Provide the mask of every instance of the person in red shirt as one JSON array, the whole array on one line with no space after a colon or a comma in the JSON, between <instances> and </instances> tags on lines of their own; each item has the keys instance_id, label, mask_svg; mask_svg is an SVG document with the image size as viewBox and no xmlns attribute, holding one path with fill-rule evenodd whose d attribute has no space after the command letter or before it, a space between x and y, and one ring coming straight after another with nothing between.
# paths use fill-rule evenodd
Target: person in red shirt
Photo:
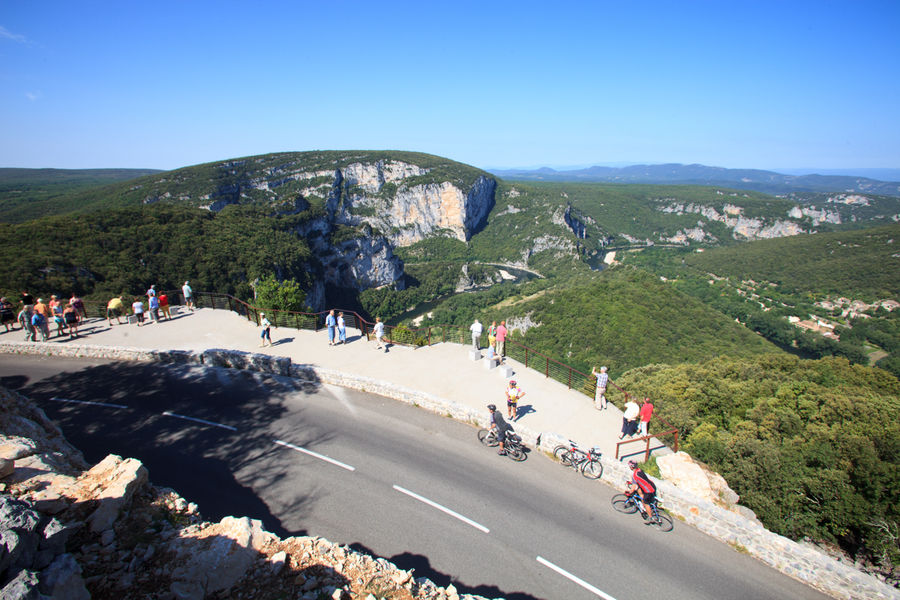
<instances>
[{"instance_id":1,"label":"person in red shirt","mask_svg":"<svg viewBox=\"0 0 900 600\"><path fill-rule=\"evenodd\" d=\"M644 398L642 401L639 414L640 422L640 436L644 437L648 435L648 427L654 410L654 406L651 402L649 398Z\"/></svg>"},{"instance_id":2,"label":"person in red shirt","mask_svg":"<svg viewBox=\"0 0 900 600\"><path fill-rule=\"evenodd\" d=\"M642 515L649 525L652 512L651 514L650 504L655 500L657 488L647 475L638 467L638 463L633 460L629 460L628 465L632 472L632 479L629 485L628 494L632 494L639 491L641 494L643 509Z\"/></svg>"},{"instance_id":3,"label":"person in red shirt","mask_svg":"<svg viewBox=\"0 0 900 600\"><path fill-rule=\"evenodd\" d=\"M500 358L501 362L503 362L505 355L505 343L507 335L507 329L505 325L505 321L501 321L501 323L496 332L496 351Z\"/></svg>"},{"instance_id":4,"label":"person in red shirt","mask_svg":"<svg viewBox=\"0 0 900 600\"><path fill-rule=\"evenodd\" d=\"M163 293L158 296L159 307L164 317L168 320L171 318L169 300L167 294Z\"/></svg>"}]
</instances>

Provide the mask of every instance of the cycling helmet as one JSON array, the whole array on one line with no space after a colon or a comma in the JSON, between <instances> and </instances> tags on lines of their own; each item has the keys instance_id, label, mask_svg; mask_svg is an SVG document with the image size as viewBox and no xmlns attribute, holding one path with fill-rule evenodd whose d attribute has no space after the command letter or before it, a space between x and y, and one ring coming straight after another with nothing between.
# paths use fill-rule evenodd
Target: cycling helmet
<instances>
[{"instance_id":1,"label":"cycling helmet","mask_svg":"<svg viewBox=\"0 0 900 600\"><path fill-rule=\"evenodd\" d=\"M633 469L637 467L638 465L638 463L637 462L633 460L629 460L628 463L629 468Z\"/></svg>"},{"instance_id":2,"label":"cycling helmet","mask_svg":"<svg viewBox=\"0 0 900 600\"><path fill-rule=\"evenodd\" d=\"M495 411L496 409L496 405L492 404L490 404L486 407L491 411Z\"/></svg>"},{"instance_id":3,"label":"cycling helmet","mask_svg":"<svg viewBox=\"0 0 900 600\"><path fill-rule=\"evenodd\" d=\"M513 386L517 385L516 384L516 381L514 380L510 380L509 384Z\"/></svg>"}]
</instances>

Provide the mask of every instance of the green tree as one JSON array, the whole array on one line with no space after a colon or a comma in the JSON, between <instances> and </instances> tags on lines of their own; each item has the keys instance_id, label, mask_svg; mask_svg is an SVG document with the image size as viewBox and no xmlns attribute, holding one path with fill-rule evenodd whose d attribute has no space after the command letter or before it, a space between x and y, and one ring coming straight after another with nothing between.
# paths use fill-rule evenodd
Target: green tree
<instances>
[{"instance_id":1,"label":"green tree","mask_svg":"<svg viewBox=\"0 0 900 600\"><path fill-rule=\"evenodd\" d=\"M268 275L256 284L256 304L259 308L300 312L308 309L306 302L306 294L301 288L299 283L291 278L280 282L272 275Z\"/></svg>"}]
</instances>

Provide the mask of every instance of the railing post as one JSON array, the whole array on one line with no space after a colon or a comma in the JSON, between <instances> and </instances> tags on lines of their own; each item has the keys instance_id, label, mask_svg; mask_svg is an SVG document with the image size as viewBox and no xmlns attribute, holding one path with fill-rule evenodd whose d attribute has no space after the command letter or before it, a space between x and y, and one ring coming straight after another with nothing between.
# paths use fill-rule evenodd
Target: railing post
<instances>
[{"instance_id":1,"label":"railing post","mask_svg":"<svg viewBox=\"0 0 900 600\"><path fill-rule=\"evenodd\" d=\"M571 366L568 370L569 375L568 382L568 388L571 389L572 389L572 371Z\"/></svg>"},{"instance_id":2,"label":"railing post","mask_svg":"<svg viewBox=\"0 0 900 600\"><path fill-rule=\"evenodd\" d=\"M549 357L546 357L545 362L545 377L548 377L549 379Z\"/></svg>"}]
</instances>

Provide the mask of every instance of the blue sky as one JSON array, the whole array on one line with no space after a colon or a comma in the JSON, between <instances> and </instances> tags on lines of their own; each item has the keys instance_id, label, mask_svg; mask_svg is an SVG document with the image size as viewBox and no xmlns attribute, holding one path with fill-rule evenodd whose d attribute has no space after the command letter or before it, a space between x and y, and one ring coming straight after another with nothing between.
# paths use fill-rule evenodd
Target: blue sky
<instances>
[{"instance_id":1,"label":"blue sky","mask_svg":"<svg viewBox=\"0 0 900 600\"><path fill-rule=\"evenodd\" d=\"M0 0L0 167L138 167L166 169L267 152L325 149L395 149L428 152L484 168L680 162L739 168L900 168L900 2L845 1L585 2L239 2L24 2Z\"/></svg>"}]
</instances>

